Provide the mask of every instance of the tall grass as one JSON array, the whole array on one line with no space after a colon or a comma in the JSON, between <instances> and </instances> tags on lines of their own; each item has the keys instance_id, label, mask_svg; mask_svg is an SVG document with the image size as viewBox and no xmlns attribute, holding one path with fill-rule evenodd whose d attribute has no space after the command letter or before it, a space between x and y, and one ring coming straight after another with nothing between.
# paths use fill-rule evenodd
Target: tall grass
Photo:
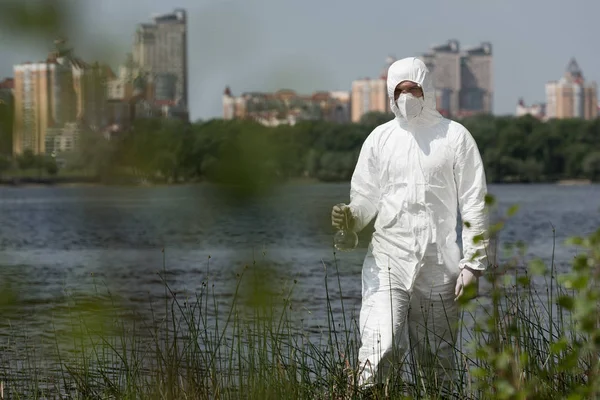
<instances>
[{"instance_id":1,"label":"tall grass","mask_svg":"<svg viewBox=\"0 0 600 400\"><path fill-rule=\"evenodd\" d=\"M147 314L132 308L107 290L97 288L94 295L72 296L67 306L54 310L57 314L69 316L69 324L59 323L42 341L15 327L7 337L0 374L3 398L28 399L56 398L85 399L343 399L363 398L356 382L359 338L357 321L345 305L337 264L324 268L323 281L327 294L324 308L327 314L327 326L320 332L307 329L294 290L297 284L259 286L267 272L258 261L237 275L233 297L225 301L215 292L215 283L206 278L197 294L177 293L166 279L166 268L161 272L165 292L160 303L150 301ZM573 238L572 243L583 248L570 273L558 277L553 260L547 264L536 261L523 271L517 261L490 268L485 277L491 289L476 299L463 302L462 325L455 349L457 370L454 375L453 397L464 399L480 398L529 399L580 399L597 397L600 388L598 376L600 336L598 306L600 292L596 284L600 265L600 230L588 238ZM426 376L409 356L398 365L397 374L379 394L388 398L454 398L419 377Z\"/></svg>"}]
</instances>

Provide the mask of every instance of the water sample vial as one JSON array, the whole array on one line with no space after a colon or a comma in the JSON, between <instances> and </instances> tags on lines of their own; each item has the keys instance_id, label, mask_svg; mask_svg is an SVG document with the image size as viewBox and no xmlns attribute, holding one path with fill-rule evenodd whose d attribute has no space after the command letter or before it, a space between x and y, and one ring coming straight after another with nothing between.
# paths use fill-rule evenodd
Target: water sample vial
<instances>
[{"instance_id":1,"label":"water sample vial","mask_svg":"<svg viewBox=\"0 0 600 400\"><path fill-rule=\"evenodd\" d=\"M345 223L346 225L337 231L334 236L334 248L339 251L352 251L357 247L358 243L358 236L353 230L349 229L348 224L348 215L345 219ZM337 206L341 208L346 210L346 214L347 213L351 212L347 209L345 204L338 204Z\"/></svg>"}]
</instances>

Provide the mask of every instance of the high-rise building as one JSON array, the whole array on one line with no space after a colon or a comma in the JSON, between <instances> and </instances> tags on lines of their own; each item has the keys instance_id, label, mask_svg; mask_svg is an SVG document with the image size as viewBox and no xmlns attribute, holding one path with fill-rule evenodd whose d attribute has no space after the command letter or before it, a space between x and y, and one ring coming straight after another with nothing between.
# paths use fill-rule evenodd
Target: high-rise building
<instances>
[{"instance_id":1,"label":"high-rise building","mask_svg":"<svg viewBox=\"0 0 600 400\"><path fill-rule=\"evenodd\" d=\"M112 73L107 82L107 120L111 132L126 130L130 127L135 117L135 106L137 102L150 98L152 94L152 89L147 80L149 74L134 63L132 54L128 54L124 63L118 67L116 74Z\"/></svg>"},{"instance_id":2,"label":"high-rise building","mask_svg":"<svg viewBox=\"0 0 600 400\"><path fill-rule=\"evenodd\" d=\"M391 64L397 60L392 56L388 56L384 67L378 78L373 79L367 78L353 81L351 92L351 118L352 122L359 122L364 114L371 112L379 112L383 113L391 111L387 91L387 73Z\"/></svg>"},{"instance_id":3,"label":"high-rise building","mask_svg":"<svg viewBox=\"0 0 600 400\"><path fill-rule=\"evenodd\" d=\"M478 46L461 51L458 40L450 40L445 44L432 47L429 52L424 54L420 57L426 64L433 76L437 99L437 109L445 116L461 117L481 113L492 113L493 88L492 49L491 43L485 42Z\"/></svg>"},{"instance_id":4,"label":"high-rise building","mask_svg":"<svg viewBox=\"0 0 600 400\"><path fill-rule=\"evenodd\" d=\"M493 70L492 47L490 43L486 42L479 45L464 50L461 59L461 84L459 106L459 116L466 116L480 113L491 114L493 105Z\"/></svg>"},{"instance_id":5,"label":"high-rise building","mask_svg":"<svg viewBox=\"0 0 600 400\"><path fill-rule=\"evenodd\" d=\"M55 142L48 136L59 135L67 124L71 127L75 124L80 127L98 129L104 124L105 98L105 67L96 64L91 65L74 56L71 49L66 48L64 40L57 40L55 50L50 53L45 61L33 63L29 62L14 66L14 115L13 138L13 154L18 155L29 149L36 154L47 153L46 144Z\"/></svg>"},{"instance_id":6,"label":"high-rise building","mask_svg":"<svg viewBox=\"0 0 600 400\"><path fill-rule=\"evenodd\" d=\"M445 116L456 115L460 107L459 102L460 98L461 80L461 55L458 41L451 40L446 44L432 47L429 53L422 55L421 58L432 74L437 97L436 101L438 110Z\"/></svg>"},{"instance_id":7,"label":"high-rise building","mask_svg":"<svg viewBox=\"0 0 600 400\"><path fill-rule=\"evenodd\" d=\"M157 83L157 100L181 106L187 110L189 106L188 99L188 77L187 18L186 11L182 9L176 9L171 13L155 16L153 23L145 23L138 26L135 34L133 52L133 60L135 64L150 74L150 80Z\"/></svg>"},{"instance_id":8,"label":"high-rise building","mask_svg":"<svg viewBox=\"0 0 600 400\"><path fill-rule=\"evenodd\" d=\"M546 83L546 103L547 119L553 119L572 118L595 119L598 115L598 110L597 87L596 82L585 82L583 74L575 59L571 59L567 67L565 74L560 80Z\"/></svg>"}]
</instances>

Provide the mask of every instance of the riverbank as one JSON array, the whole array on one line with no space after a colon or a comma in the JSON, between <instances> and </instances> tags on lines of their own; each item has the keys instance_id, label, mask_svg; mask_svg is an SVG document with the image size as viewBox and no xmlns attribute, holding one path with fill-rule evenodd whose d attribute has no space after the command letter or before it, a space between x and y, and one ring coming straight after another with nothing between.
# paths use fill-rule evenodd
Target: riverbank
<instances>
[{"instance_id":1,"label":"riverbank","mask_svg":"<svg viewBox=\"0 0 600 400\"><path fill-rule=\"evenodd\" d=\"M158 187L171 186L192 185L204 183L209 183L205 180L192 180L188 181L182 180L178 182L154 182L147 180L134 177L124 177L111 181L103 181L100 177L88 175L82 176L74 175L60 176L20 176L0 177L0 186L21 187L44 186L107 186ZM533 185L540 184L553 184L561 186L572 186L591 185L595 183L588 179L566 179L560 180L534 183L513 181L501 182L496 182L493 184L512 185L519 184L524 185L529 184ZM305 185L339 183L349 183L349 181L342 181L334 182L322 181L316 178L302 177L294 177L279 183L286 185Z\"/></svg>"},{"instance_id":2,"label":"riverbank","mask_svg":"<svg viewBox=\"0 0 600 400\"><path fill-rule=\"evenodd\" d=\"M49 177L31 177L25 176L23 177L12 177L0 178L0 186L20 187L43 186L79 186L100 185L101 181L96 177L67 176Z\"/></svg>"},{"instance_id":3,"label":"riverbank","mask_svg":"<svg viewBox=\"0 0 600 400\"><path fill-rule=\"evenodd\" d=\"M564 186L583 185L589 185L593 183L591 180L587 179L573 179L569 180L561 180L556 183L559 185Z\"/></svg>"}]
</instances>

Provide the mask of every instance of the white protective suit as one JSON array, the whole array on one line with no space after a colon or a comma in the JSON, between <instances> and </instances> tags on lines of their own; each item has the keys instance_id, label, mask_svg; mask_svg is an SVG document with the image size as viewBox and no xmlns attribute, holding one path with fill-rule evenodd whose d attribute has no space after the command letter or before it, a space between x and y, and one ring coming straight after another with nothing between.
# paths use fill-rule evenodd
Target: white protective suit
<instances>
[{"instance_id":1,"label":"white protective suit","mask_svg":"<svg viewBox=\"0 0 600 400\"><path fill-rule=\"evenodd\" d=\"M487 241L486 179L478 147L468 130L460 124L443 117L436 111L436 99L430 73L422 61L412 57L396 61L390 66L387 79L388 96L396 118L375 128L363 144L351 182L349 207L355 222L354 231L360 231L377 215L375 230L364 261L362 275L362 305L360 313L361 346L358 357L361 370L359 383L367 385L382 381L392 362L398 366L409 345L416 362L425 363L433 355L438 378L447 381L452 375L458 308L454 298L455 284L461 269L467 266L475 271L487 268L486 251ZM412 113L405 106L416 102L394 101L394 92L397 85L406 79L422 86L424 97L418 101L419 108L410 121L403 116ZM466 223L462 232L463 256L457 243L457 209ZM485 239L474 243L473 236L482 234ZM408 344L405 336L405 321L408 321Z\"/></svg>"}]
</instances>

